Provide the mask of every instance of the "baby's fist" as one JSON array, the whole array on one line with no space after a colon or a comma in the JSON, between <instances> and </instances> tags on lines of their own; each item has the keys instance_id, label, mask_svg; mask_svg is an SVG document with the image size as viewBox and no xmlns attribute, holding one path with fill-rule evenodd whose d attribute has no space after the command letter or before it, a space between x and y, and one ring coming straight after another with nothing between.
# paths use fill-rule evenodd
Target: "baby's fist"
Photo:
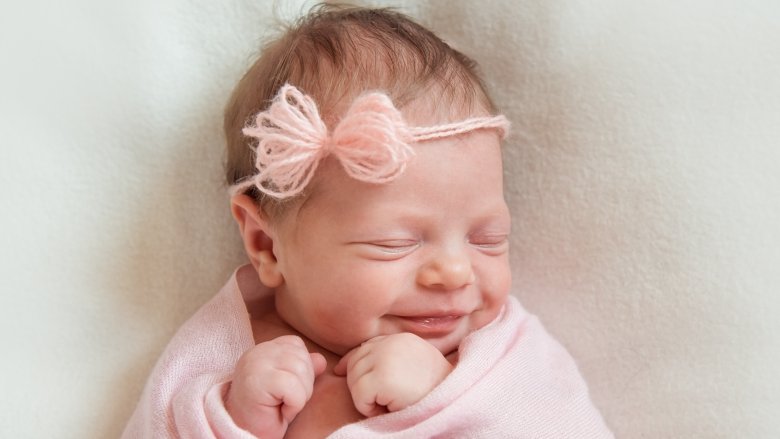
<instances>
[{"instance_id":1,"label":"baby's fist","mask_svg":"<svg viewBox=\"0 0 780 439\"><path fill-rule=\"evenodd\" d=\"M282 438L289 424L302 409L312 395L315 377L324 371L326 364L324 357L318 353L309 353L300 337L287 335L257 345L242 355L237 364L234 375L226 400L226 408L237 425L260 437L267 438Z\"/></svg>"},{"instance_id":2,"label":"baby's fist","mask_svg":"<svg viewBox=\"0 0 780 439\"><path fill-rule=\"evenodd\" d=\"M400 333L370 339L344 356L334 369L334 373L347 376L347 381L356 409L364 415L369 417L400 410L417 402L443 381L454 368L446 359L437 348L418 336L411 333Z\"/></svg>"}]
</instances>

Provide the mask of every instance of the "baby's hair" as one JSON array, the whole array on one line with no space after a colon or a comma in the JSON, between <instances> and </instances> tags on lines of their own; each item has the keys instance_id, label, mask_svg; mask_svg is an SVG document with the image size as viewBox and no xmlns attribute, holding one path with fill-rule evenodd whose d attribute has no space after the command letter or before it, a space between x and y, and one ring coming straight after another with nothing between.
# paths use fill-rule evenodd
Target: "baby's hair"
<instances>
[{"instance_id":1,"label":"baby's hair","mask_svg":"<svg viewBox=\"0 0 780 439\"><path fill-rule=\"evenodd\" d=\"M266 43L261 50L261 54L236 86L225 110L224 123L227 145L226 180L230 186L255 172L252 141L241 132L255 114L266 109L281 87L287 83L292 84L314 99L326 124L332 126L350 103L358 96L367 91L380 90L388 95L398 109L436 88L437 98L450 108L466 108L469 112L480 111L494 114L495 108L477 71L476 63L450 46L434 34L403 14L388 8L374 9L321 3L296 22L286 26L281 36ZM268 215L275 217L284 212L286 203L264 195L254 188L247 191Z\"/></svg>"}]
</instances>

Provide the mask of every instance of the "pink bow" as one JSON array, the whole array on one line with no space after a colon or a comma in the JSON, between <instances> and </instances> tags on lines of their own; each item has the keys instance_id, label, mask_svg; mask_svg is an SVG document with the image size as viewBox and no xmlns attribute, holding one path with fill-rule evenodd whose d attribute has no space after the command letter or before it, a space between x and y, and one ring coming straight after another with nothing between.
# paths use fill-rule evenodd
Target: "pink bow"
<instances>
[{"instance_id":1,"label":"pink bow","mask_svg":"<svg viewBox=\"0 0 780 439\"><path fill-rule=\"evenodd\" d=\"M391 180L404 171L407 163L414 153L409 144L412 140L411 134L400 113L386 94L373 92L363 95L356 99L331 134L321 119L316 105L310 97L305 95L292 85L286 84L281 88L268 109L257 114L253 125L242 129L245 135L259 139L256 148L256 166L258 173L236 187L239 191L253 185L269 196L282 199L297 195L308 185L322 159L330 153L339 160L347 174L358 180L374 183L381 183Z\"/></svg>"}]
</instances>

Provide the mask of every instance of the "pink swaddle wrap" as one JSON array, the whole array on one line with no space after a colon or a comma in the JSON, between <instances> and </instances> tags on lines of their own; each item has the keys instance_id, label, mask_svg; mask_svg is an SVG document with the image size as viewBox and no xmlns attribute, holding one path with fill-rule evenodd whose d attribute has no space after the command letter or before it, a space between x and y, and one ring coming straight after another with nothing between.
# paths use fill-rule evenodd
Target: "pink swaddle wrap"
<instances>
[{"instance_id":1,"label":"pink swaddle wrap","mask_svg":"<svg viewBox=\"0 0 780 439\"><path fill-rule=\"evenodd\" d=\"M403 410L371 418L339 428L330 438L594 438L613 437L589 399L586 385L569 353L544 330L537 318L527 313L514 297L510 297L501 315L489 325L469 335L461 345L458 365L446 379L421 401ZM219 293L182 326L161 357L148 381L140 402L123 434L123 438L250 438L254 436L236 426L224 406L223 397L239 357L254 344L249 318L236 272Z\"/></svg>"}]
</instances>

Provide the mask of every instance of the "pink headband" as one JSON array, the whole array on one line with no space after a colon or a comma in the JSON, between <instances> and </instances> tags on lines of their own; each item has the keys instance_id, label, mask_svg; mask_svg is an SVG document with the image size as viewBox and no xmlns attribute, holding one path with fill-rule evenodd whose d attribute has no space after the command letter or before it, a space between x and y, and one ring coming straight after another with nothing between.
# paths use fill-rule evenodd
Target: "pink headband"
<instances>
[{"instance_id":1,"label":"pink headband","mask_svg":"<svg viewBox=\"0 0 780 439\"><path fill-rule=\"evenodd\" d=\"M330 154L338 159L349 176L363 182L380 183L391 181L403 172L414 152L409 143L449 137L479 129L498 129L503 139L509 128L509 122L503 115L471 118L459 122L425 127L408 127L388 96L378 92L367 93L357 98L330 134L320 117L316 104L294 86L285 84L274 98L270 107L255 116L254 124L243 129L245 135L259 140L255 148L257 173L243 179L229 188L231 196L240 193L253 186L271 197L283 199L297 195L308 185L321 160Z\"/></svg>"}]
</instances>

